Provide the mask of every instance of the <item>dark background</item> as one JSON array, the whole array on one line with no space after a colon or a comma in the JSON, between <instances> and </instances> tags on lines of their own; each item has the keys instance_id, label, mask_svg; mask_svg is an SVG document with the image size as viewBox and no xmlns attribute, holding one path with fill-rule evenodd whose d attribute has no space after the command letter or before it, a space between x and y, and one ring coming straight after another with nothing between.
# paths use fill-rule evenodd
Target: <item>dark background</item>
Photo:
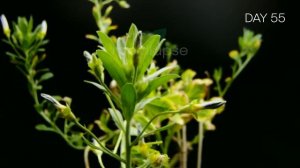
<instances>
[{"instance_id":1,"label":"dark background","mask_svg":"<svg viewBox=\"0 0 300 168\"><path fill-rule=\"evenodd\" d=\"M299 168L299 114L299 97L298 84L296 80L299 76L299 65L295 58L299 56L299 44L298 31L295 22L297 15L288 6L291 2L281 0L243 0L229 0L220 2L216 0L183 1L177 0L130 0L131 8L127 10L116 7L113 13L113 22L119 24L119 30L114 34L123 35L133 21L140 29L150 31L163 28L167 30L167 39L179 45L188 49L188 56L176 56L183 68L191 68L197 70L198 74L203 75L205 70L212 72L214 67L222 66L228 69L231 62L227 55L228 51L237 48L237 38L242 32L243 26L263 34L263 41L261 50L233 85L226 97L228 102L226 111L214 120L218 130L206 134L204 149L204 168ZM66 95L73 98L73 108L75 112L85 123L89 123L98 116L101 109L106 105L102 94L92 87L83 83L83 79L91 79L87 72L86 62L82 55L83 50L93 51L96 44L83 38L85 34L95 32L96 27L91 16L91 4L85 0L48 0L41 1L25 0L0 0L0 13L4 13L9 20L14 20L18 15L28 16L32 15L38 23L46 19L49 26L48 37L51 41L47 48L48 59L46 65L50 67L55 74L55 78L46 83L44 93ZM0 91L1 95L0 108L0 168L21 167L39 168L44 167L83 167L82 153L69 148L59 136L50 133L38 132L33 127L42 121L32 108L32 101L29 96L23 76L11 65L3 52L7 47L0 43ZM245 12L278 13L286 13L286 22L274 24L269 20L265 23L244 23L244 16ZM189 158L192 162L189 167L194 167L196 153L192 153ZM117 167L112 160L105 160L109 162L108 167ZM189 129L191 134L197 131Z\"/></svg>"}]
</instances>

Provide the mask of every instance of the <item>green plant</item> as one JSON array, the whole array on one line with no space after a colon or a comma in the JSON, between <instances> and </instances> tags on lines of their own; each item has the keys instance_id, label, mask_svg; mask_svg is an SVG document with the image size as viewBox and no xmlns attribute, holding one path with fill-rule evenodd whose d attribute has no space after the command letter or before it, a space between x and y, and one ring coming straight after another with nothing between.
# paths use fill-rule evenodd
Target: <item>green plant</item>
<instances>
[{"instance_id":1,"label":"green plant","mask_svg":"<svg viewBox=\"0 0 300 168\"><path fill-rule=\"evenodd\" d=\"M229 53L234 62L232 68L232 74L224 80L221 68L215 70L212 80L209 75L205 78L197 78L195 70L182 70L175 60L171 62L171 52L177 46L167 42L167 64L161 68L155 64L154 58L165 40L154 34L142 33L133 23L126 35L117 38L108 34L117 27L113 26L109 15L112 10L111 0L89 0L94 4L93 15L99 30L96 35L87 35L88 39L96 40L100 45L98 49L92 53L84 51L90 74L95 77L95 81L84 81L100 90L106 97L110 107L101 112L98 120L91 126L84 126L72 111L71 106L72 99L68 97L52 96L41 92L43 83L54 76L48 68L42 68L40 64L45 60L46 56L44 46L49 42L45 38L47 30L47 25L45 21L35 27L32 18L19 17L17 21L12 23L12 32L4 15L1 16L2 28L6 37L3 41L13 48L5 53L26 78L29 91L34 101L34 107L38 114L44 119L45 123L36 126L36 130L53 132L59 135L66 141L68 145L76 149L85 151L85 165L89 168L88 153L92 151L97 156L100 167L105 167L101 156L106 154L119 161L121 166L126 168L137 167L176 167L187 168L188 153L194 145L198 145L198 162L197 167L201 167L202 155L202 146L205 131L216 129L212 122L215 116L223 111L225 102L223 98L234 81L254 56L260 47L262 37L246 29L239 39L240 51L234 50ZM199 131L192 140L187 138L187 127L194 119L199 125ZM174 153L169 151L171 143L178 146L178 151ZM128 8L126 1L115 1L122 7ZM94 134L94 129L99 129L105 134L99 135ZM114 80L108 81L104 76L108 74ZM213 78L216 84L214 88L217 92L212 92ZM114 122L114 127L108 124Z\"/></svg>"}]
</instances>

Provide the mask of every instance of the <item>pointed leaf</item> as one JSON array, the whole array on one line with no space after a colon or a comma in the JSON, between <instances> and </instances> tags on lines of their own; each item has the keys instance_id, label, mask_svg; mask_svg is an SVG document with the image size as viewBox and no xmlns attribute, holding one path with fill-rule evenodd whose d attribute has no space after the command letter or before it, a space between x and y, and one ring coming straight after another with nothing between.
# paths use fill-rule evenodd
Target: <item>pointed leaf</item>
<instances>
[{"instance_id":1,"label":"pointed leaf","mask_svg":"<svg viewBox=\"0 0 300 168\"><path fill-rule=\"evenodd\" d=\"M102 50L97 50L96 52L99 57L103 63L103 65L113 79L115 79L120 86L123 86L126 82L126 77L125 73L123 69L123 67L120 61L116 59L106 52Z\"/></svg>"},{"instance_id":2,"label":"pointed leaf","mask_svg":"<svg viewBox=\"0 0 300 168\"><path fill-rule=\"evenodd\" d=\"M83 81L90 84L105 92L107 91L104 86L101 85L97 83L90 81Z\"/></svg>"},{"instance_id":3,"label":"pointed leaf","mask_svg":"<svg viewBox=\"0 0 300 168\"><path fill-rule=\"evenodd\" d=\"M150 97L152 98L147 98L142 100L138 103L137 104L135 110L136 111L138 111L142 109L148 104L152 102L154 100L158 98L159 97Z\"/></svg>"},{"instance_id":4,"label":"pointed leaf","mask_svg":"<svg viewBox=\"0 0 300 168\"><path fill-rule=\"evenodd\" d=\"M54 76L53 73L49 72L48 72L44 74L40 77L39 82L41 82L49 79L53 77Z\"/></svg>"},{"instance_id":5,"label":"pointed leaf","mask_svg":"<svg viewBox=\"0 0 300 168\"><path fill-rule=\"evenodd\" d=\"M120 112L121 111L119 111L116 109L109 108L108 110L112 118L116 125L119 129L124 131L125 130L123 125L124 121L122 116Z\"/></svg>"},{"instance_id":6,"label":"pointed leaf","mask_svg":"<svg viewBox=\"0 0 300 168\"><path fill-rule=\"evenodd\" d=\"M142 98L146 96L151 93L151 92L155 90L160 86L165 84L172 79L174 79L180 77L176 74L169 74L167 75L166 75L159 77L155 79L150 82L149 83L148 87L147 88L144 92L144 93L141 94L139 98Z\"/></svg>"},{"instance_id":7,"label":"pointed leaf","mask_svg":"<svg viewBox=\"0 0 300 168\"><path fill-rule=\"evenodd\" d=\"M125 54L126 53L125 49L126 43L125 38L118 38L117 41L117 48L118 54L123 63L127 62L126 61Z\"/></svg>"},{"instance_id":8,"label":"pointed leaf","mask_svg":"<svg viewBox=\"0 0 300 168\"><path fill-rule=\"evenodd\" d=\"M53 129L43 124L39 124L34 127L39 131L55 131Z\"/></svg>"},{"instance_id":9,"label":"pointed leaf","mask_svg":"<svg viewBox=\"0 0 300 168\"><path fill-rule=\"evenodd\" d=\"M129 48L133 48L135 43L136 38L138 33L138 30L135 24L132 24L129 30L126 43L126 47Z\"/></svg>"},{"instance_id":10,"label":"pointed leaf","mask_svg":"<svg viewBox=\"0 0 300 168\"><path fill-rule=\"evenodd\" d=\"M120 61L120 58L119 58L117 50L116 45L112 40L112 39L102 32L100 31L97 32L97 33L101 41L101 44L102 42L104 48L107 52L108 53L112 56L115 57L113 58Z\"/></svg>"},{"instance_id":11,"label":"pointed leaf","mask_svg":"<svg viewBox=\"0 0 300 168\"><path fill-rule=\"evenodd\" d=\"M139 60L141 60L139 64L138 65L137 71L138 78L141 78L144 74L151 63L154 57L157 53L159 50L161 46L162 42L160 42L160 36L158 35L153 35L142 45L144 46L140 48L138 52L139 54Z\"/></svg>"},{"instance_id":12,"label":"pointed leaf","mask_svg":"<svg viewBox=\"0 0 300 168\"><path fill-rule=\"evenodd\" d=\"M162 68L154 73L146 77L144 80L146 82L150 81L154 79L160 75L165 72L173 69L177 67L177 64L170 64L172 65L167 66L163 68Z\"/></svg>"}]
</instances>

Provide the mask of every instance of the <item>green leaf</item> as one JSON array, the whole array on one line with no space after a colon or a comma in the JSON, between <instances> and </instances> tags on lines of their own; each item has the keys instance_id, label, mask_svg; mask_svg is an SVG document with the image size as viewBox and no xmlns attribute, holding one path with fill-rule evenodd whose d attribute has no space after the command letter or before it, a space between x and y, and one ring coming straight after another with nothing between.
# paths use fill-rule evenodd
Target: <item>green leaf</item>
<instances>
[{"instance_id":1,"label":"green leaf","mask_svg":"<svg viewBox=\"0 0 300 168\"><path fill-rule=\"evenodd\" d=\"M117 81L118 85L122 87L126 82L127 81L125 71L124 73L123 67L121 62L106 52L102 50L97 50L96 52L99 57L101 60L103 64L103 65L110 75L111 77Z\"/></svg>"},{"instance_id":2,"label":"green leaf","mask_svg":"<svg viewBox=\"0 0 300 168\"><path fill-rule=\"evenodd\" d=\"M135 41L137 37L138 31L138 30L135 24L131 24L131 27L130 27L126 43L126 47L129 48L134 48Z\"/></svg>"},{"instance_id":3,"label":"green leaf","mask_svg":"<svg viewBox=\"0 0 300 168\"><path fill-rule=\"evenodd\" d=\"M136 91L132 83L128 83L124 85L121 90L121 96L122 106L123 114L125 118L127 121L131 120L132 117L135 109L136 101Z\"/></svg>"},{"instance_id":4,"label":"green leaf","mask_svg":"<svg viewBox=\"0 0 300 168\"><path fill-rule=\"evenodd\" d=\"M134 115L134 120L138 122L143 128L149 123L150 119L143 113L136 113L138 114ZM151 122L147 129L148 131L152 131L156 129L155 125L152 123Z\"/></svg>"},{"instance_id":5,"label":"green leaf","mask_svg":"<svg viewBox=\"0 0 300 168\"><path fill-rule=\"evenodd\" d=\"M149 97L151 98L147 98L142 100L138 103L137 103L135 111L138 111L142 109L148 104L152 102L154 100L158 98L159 97Z\"/></svg>"},{"instance_id":6,"label":"green leaf","mask_svg":"<svg viewBox=\"0 0 300 168\"><path fill-rule=\"evenodd\" d=\"M194 116L197 121L202 122L211 121L216 114L216 110L214 109L204 109L202 110L201 110L196 113L195 114Z\"/></svg>"},{"instance_id":7,"label":"green leaf","mask_svg":"<svg viewBox=\"0 0 300 168\"><path fill-rule=\"evenodd\" d=\"M171 64L167 66L163 68L162 68L154 73L145 77L144 82L152 81L153 80L159 76L159 75L163 74L163 73L173 69L177 67L177 64Z\"/></svg>"},{"instance_id":8,"label":"green leaf","mask_svg":"<svg viewBox=\"0 0 300 168\"><path fill-rule=\"evenodd\" d=\"M88 80L84 81L85 82L90 84L105 92L107 91L104 86L101 85L97 83L90 81L86 81Z\"/></svg>"},{"instance_id":9,"label":"green leaf","mask_svg":"<svg viewBox=\"0 0 300 168\"><path fill-rule=\"evenodd\" d=\"M141 99L149 94L153 91L157 89L160 86L165 84L172 79L178 78L180 76L176 74L169 74L167 75L161 76L155 79L150 82L149 83L149 84L146 90L140 95L139 99Z\"/></svg>"},{"instance_id":10,"label":"green leaf","mask_svg":"<svg viewBox=\"0 0 300 168\"><path fill-rule=\"evenodd\" d=\"M122 0L118 2L120 6L120 7L125 8L129 8L131 6L124 0Z\"/></svg>"},{"instance_id":11,"label":"green leaf","mask_svg":"<svg viewBox=\"0 0 300 168\"><path fill-rule=\"evenodd\" d=\"M118 55L117 49L115 44L110 37L109 37L104 33L100 31L97 31L97 33L100 39L101 43L102 43L105 50L106 51L112 56L115 57L113 58L120 61L120 59Z\"/></svg>"},{"instance_id":12,"label":"green leaf","mask_svg":"<svg viewBox=\"0 0 300 168\"><path fill-rule=\"evenodd\" d=\"M125 38L121 37L123 38L118 38L117 41L117 48L118 54L123 63L127 62L126 61L125 53L126 53L125 49L126 45L126 41Z\"/></svg>"},{"instance_id":13,"label":"green leaf","mask_svg":"<svg viewBox=\"0 0 300 168\"><path fill-rule=\"evenodd\" d=\"M148 114L149 112L149 118L150 116L152 117L158 113L164 111L166 111L171 110L169 105L167 104L165 103L167 102L160 100L162 99L156 99L152 101L145 106L145 110L146 110Z\"/></svg>"},{"instance_id":14,"label":"green leaf","mask_svg":"<svg viewBox=\"0 0 300 168\"><path fill-rule=\"evenodd\" d=\"M189 69L185 71L184 71L181 76L182 76L182 79L186 85L189 85L192 81L195 76L196 76L196 72L190 69Z\"/></svg>"},{"instance_id":15,"label":"green leaf","mask_svg":"<svg viewBox=\"0 0 300 168\"><path fill-rule=\"evenodd\" d=\"M108 123L110 120L110 116L108 111L107 110L103 110L100 116L100 120L96 120L95 122L101 130L108 134L112 133L113 131L108 127Z\"/></svg>"},{"instance_id":16,"label":"green leaf","mask_svg":"<svg viewBox=\"0 0 300 168\"><path fill-rule=\"evenodd\" d=\"M158 35L152 35L143 45L138 51L140 63L138 65L137 72L137 76L139 80L144 74L151 63L154 57L157 53L159 50L161 46L163 41L160 42L160 36Z\"/></svg>"},{"instance_id":17,"label":"green leaf","mask_svg":"<svg viewBox=\"0 0 300 168\"><path fill-rule=\"evenodd\" d=\"M223 72L222 73L222 68L221 67L216 69L215 68L213 75L213 77L217 83L218 82L221 80Z\"/></svg>"},{"instance_id":18,"label":"green leaf","mask_svg":"<svg viewBox=\"0 0 300 168\"><path fill-rule=\"evenodd\" d=\"M39 124L34 127L39 131L54 131L52 128L47 126L43 124Z\"/></svg>"},{"instance_id":19,"label":"green leaf","mask_svg":"<svg viewBox=\"0 0 300 168\"><path fill-rule=\"evenodd\" d=\"M123 118L120 112L121 111L119 111L116 109L109 108L108 110L112 118L116 125L119 129L124 131L125 129L123 124L124 122Z\"/></svg>"},{"instance_id":20,"label":"green leaf","mask_svg":"<svg viewBox=\"0 0 300 168\"><path fill-rule=\"evenodd\" d=\"M53 73L49 72L48 72L44 74L40 77L39 82L41 82L49 79L53 77L54 76Z\"/></svg>"}]
</instances>

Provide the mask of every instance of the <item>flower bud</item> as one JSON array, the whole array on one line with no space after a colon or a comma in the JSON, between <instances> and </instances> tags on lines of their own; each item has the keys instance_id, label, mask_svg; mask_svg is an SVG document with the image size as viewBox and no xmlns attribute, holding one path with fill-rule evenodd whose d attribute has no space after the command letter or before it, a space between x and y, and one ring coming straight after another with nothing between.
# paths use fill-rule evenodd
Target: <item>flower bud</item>
<instances>
[{"instance_id":1,"label":"flower bud","mask_svg":"<svg viewBox=\"0 0 300 168\"><path fill-rule=\"evenodd\" d=\"M59 112L60 117L70 120L75 120L76 118L75 116L68 105L67 106L63 105L60 103L53 97L47 94L42 93L41 96L42 97L50 102L56 107Z\"/></svg>"},{"instance_id":2,"label":"flower bud","mask_svg":"<svg viewBox=\"0 0 300 168\"><path fill-rule=\"evenodd\" d=\"M218 100L207 101L199 104L193 104L192 107L192 112L193 112L205 109L216 109L220 107L226 103L227 102L222 99L218 99Z\"/></svg>"},{"instance_id":3,"label":"flower bud","mask_svg":"<svg viewBox=\"0 0 300 168\"><path fill-rule=\"evenodd\" d=\"M261 41L262 40L258 39L254 42L254 47L255 49L259 49L261 45Z\"/></svg>"},{"instance_id":4,"label":"flower bud","mask_svg":"<svg viewBox=\"0 0 300 168\"><path fill-rule=\"evenodd\" d=\"M44 21L42 21L41 25L41 29L38 35L38 36L40 39L44 39L47 33L47 23L44 19Z\"/></svg>"},{"instance_id":5,"label":"flower bud","mask_svg":"<svg viewBox=\"0 0 300 168\"><path fill-rule=\"evenodd\" d=\"M92 61L92 56L88 51L84 51L83 54L85 58L86 58L88 63L91 61Z\"/></svg>"},{"instance_id":6,"label":"flower bud","mask_svg":"<svg viewBox=\"0 0 300 168\"><path fill-rule=\"evenodd\" d=\"M123 8L129 8L130 6L125 0L121 0L120 2L119 0L119 5Z\"/></svg>"},{"instance_id":7,"label":"flower bud","mask_svg":"<svg viewBox=\"0 0 300 168\"><path fill-rule=\"evenodd\" d=\"M233 50L229 52L229 57L233 59L235 59L239 57L239 52L237 50Z\"/></svg>"},{"instance_id":8,"label":"flower bud","mask_svg":"<svg viewBox=\"0 0 300 168\"><path fill-rule=\"evenodd\" d=\"M8 37L9 39L10 35L10 31L11 33L8 22L5 16L6 15L1 15L1 18L0 18L3 30L3 31L7 38Z\"/></svg>"}]
</instances>

